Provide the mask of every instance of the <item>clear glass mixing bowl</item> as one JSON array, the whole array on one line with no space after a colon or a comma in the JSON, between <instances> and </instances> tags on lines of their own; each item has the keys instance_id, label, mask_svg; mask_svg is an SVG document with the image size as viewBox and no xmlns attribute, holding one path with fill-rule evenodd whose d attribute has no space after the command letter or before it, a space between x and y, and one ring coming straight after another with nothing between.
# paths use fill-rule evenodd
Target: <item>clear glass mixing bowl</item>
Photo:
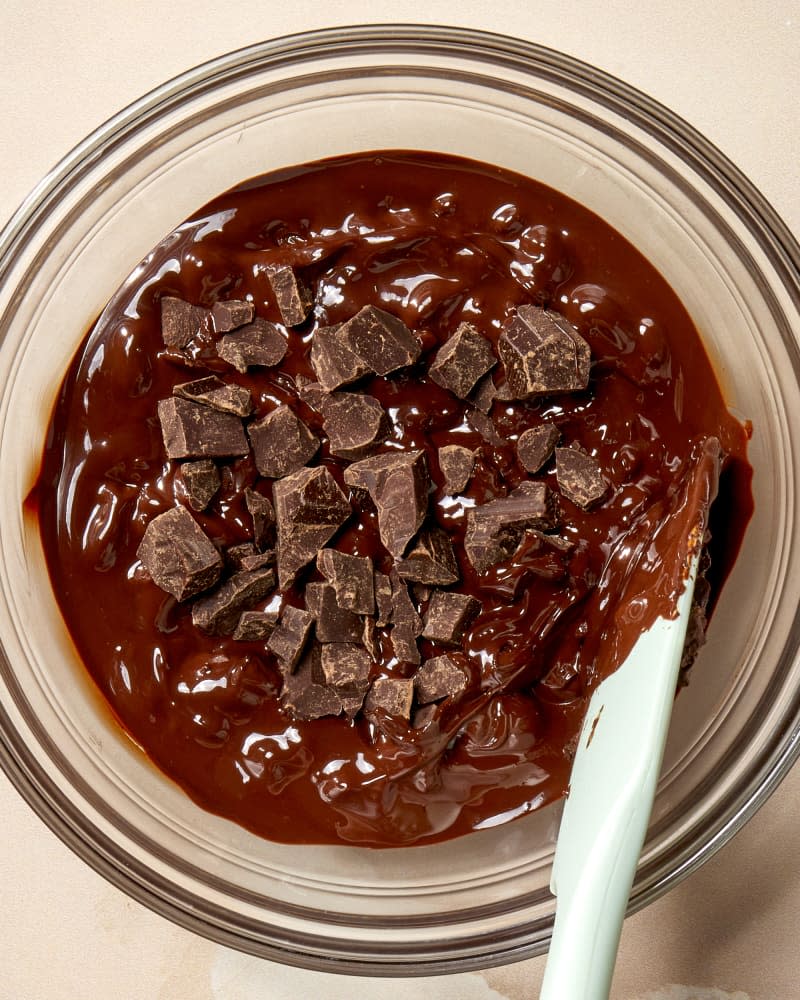
<instances>
[{"instance_id":1,"label":"clear glass mixing bowl","mask_svg":"<svg viewBox=\"0 0 800 1000\"><path fill-rule=\"evenodd\" d=\"M285 165L358 150L416 148L461 154L522 172L559 189L603 216L657 265L684 301L707 345L730 405L739 417L751 420L756 512L734 573L727 584L689 690L679 697L652 823L631 899L632 911L648 903L709 857L753 814L783 776L800 749L799 484L800 356L800 249L778 217L740 173L686 123L617 80L561 54L511 39L459 30L411 26L338 29L281 39L227 55L164 85L104 125L58 165L25 202L0 238L0 588L0 750L5 771L44 821L96 870L146 905L210 938L273 959L328 971L379 974L450 972L522 959L547 948L555 904L547 889L558 815L553 809L443 845L386 851L273 845L201 810L155 769L119 729L82 671L50 589L34 516L22 506L36 476L46 424L62 374L86 329L125 276L161 237L209 198L246 178Z\"/></svg>"}]
</instances>

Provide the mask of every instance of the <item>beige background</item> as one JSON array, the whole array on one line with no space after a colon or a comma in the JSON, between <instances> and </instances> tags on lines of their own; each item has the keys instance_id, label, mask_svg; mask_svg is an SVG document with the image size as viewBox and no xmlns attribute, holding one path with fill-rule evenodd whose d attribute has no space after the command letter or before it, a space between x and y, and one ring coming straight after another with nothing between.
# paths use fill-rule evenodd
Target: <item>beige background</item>
<instances>
[{"instance_id":1,"label":"beige background","mask_svg":"<svg viewBox=\"0 0 800 1000\"><path fill-rule=\"evenodd\" d=\"M627 80L673 108L701 130L742 168L800 236L800 115L800 8L795 0L653 4L605 0L569 3L403 1L386 6L348 0L283 3L223 0L54 0L36 3L8 0L0 6L0 225L48 169L92 128L147 90L196 63L261 38L324 25L388 20L450 22L521 35L579 56ZM536 997L543 966L542 959L476 974L421 981L353 981L286 969L220 948L170 925L109 886L61 846L0 775L0 797L4 834L0 858L0 1000L296 1000L344 1000L357 993L372 999L517 1000ZM800 996L800 960L796 930L800 916L800 770L796 768L761 812L731 844L675 891L626 923L613 993L614 1000L792 1000Z\"/></svg>"}]
</instances>

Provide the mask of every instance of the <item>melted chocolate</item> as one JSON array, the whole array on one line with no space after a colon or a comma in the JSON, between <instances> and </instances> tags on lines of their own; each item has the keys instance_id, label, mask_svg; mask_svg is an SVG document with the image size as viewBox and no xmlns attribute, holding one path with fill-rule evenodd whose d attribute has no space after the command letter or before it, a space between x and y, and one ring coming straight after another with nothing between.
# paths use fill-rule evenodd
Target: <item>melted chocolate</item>
<instances>
[{"instance_id":1,"label":"melted chocolate","mask_svg":"<svg viewBox=\"0 0 800 1000\"><path fill-rule=\"evenodd\" d=\"M396 846L444 839L512 819L563 795L588 695L659 613L668 611L679 586L690 496L711 500L715 475L705 438L719 438L725 457L722 498L715 506L711 526L719 541L715 593L729 569L751 511L745 431L727 412L697 333L673 291L643 257L603 221L550 188L490 166L434 154L396 152L353 156L281 171L221 196L163 240L117 292L85 340L64 381L48 435L37 493L41 532L55 593L86 667L125 728L155 763L202 806L275 841ZM289 400L312 431L321 427L319 414L297 401L295 377L315 378L308 356L314 328L345 321L369 303L400 316L422 340L424 361L408 371L363 382L391 416L392 441L406 449L425 448L437 488L430 508L457 545L462 581L455 589L478 598L483 609L468 629L464 646L473 681L465 699L435 711L433 723L416 730L397 719L378 728L362 717L295 722L279 707L280 673L264 643L205 636L192 626L190 609L167 596L144 574L135 553L149 520L187 497L163 449L155 407L176 385L215 371L253 391L256 417ZM425 358L465 320L494 341L518 304L545 304L567 316L592 347L590 390L525 402L495 402L491 414L498 434L487 433L478 414L427 376ZM515 454L518 435L544 418L558 426L563 444L576 442L597 456L612 488L602 503L587 512L562 498L563 537L574 544L566 558L525 543L513 558L478 577L461 550L467 508L505 494L529 477ZM168 294L210 308L217 300L252 298L259 316L281 323L266 269L278 265L307 266L317 306L314 318L289 336L290 349L279 368L235 373L216 358L211 342L196 345L191 366L162 344L159 299ZM197 521L219 546L248 541L251 524L242 493L258 479L251 456L223 464L221 490ZM378 539L374 509L366 499L335 541L341 551L374 557L379 568L390 568ZM462 497L447 496L435 455L449 443L476 450L475 470ZM343 464L324 447L318 456L342 486ZM404 672L381 643L383 672ZM552 461L537 476L558 491ZM448 651L423 639L423 658ZM292 589L281 600L300 603Z\"/></svg>"}]
</instances>

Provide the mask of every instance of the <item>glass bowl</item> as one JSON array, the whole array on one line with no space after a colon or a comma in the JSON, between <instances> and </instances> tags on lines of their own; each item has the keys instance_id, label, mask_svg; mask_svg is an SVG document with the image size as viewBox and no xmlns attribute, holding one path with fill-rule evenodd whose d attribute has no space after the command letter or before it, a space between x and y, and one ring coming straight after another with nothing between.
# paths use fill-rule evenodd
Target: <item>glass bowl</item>
<instances>
[{"instance_id":1,"label":"glass bowl","mask_svg":"<svg viewBox=\"0 0 800 1000\"><path fill-rule=\"evenodd\" d=\"M555 909L548 885L559 810L549 810L441 845L382 851L345 847L288 847L267 842L200 809L154 768L119 728L79 664L50 588L33 511L22 505L35 480L48 417L62 376L86 329L127 274L160 238L211 197L246 178L289 164L360 150L414 148L461 154L519 171L557 188L605 218L661 270L686 305L703 337L733 412L754 425L751 445L756 513L716 613L689 690L678 697L657 800L629 906L635 911L664 892L710 856L757 810L800 752L799 496L800 436L790 432L800 415L800 291L798 246L774 212L739 172L683 121L619 81L562 54L504 37L436 27L385 26L329 30L267 42L217 59L164 85L102 126L52 171L21 207L0 238L0 630L0 748L4 770L44 821L90 865L147 906L212 939L266 957L319 970L382 975L417 975L485 967L531 956L547 948Z\"/></svg>"}]
</instances>

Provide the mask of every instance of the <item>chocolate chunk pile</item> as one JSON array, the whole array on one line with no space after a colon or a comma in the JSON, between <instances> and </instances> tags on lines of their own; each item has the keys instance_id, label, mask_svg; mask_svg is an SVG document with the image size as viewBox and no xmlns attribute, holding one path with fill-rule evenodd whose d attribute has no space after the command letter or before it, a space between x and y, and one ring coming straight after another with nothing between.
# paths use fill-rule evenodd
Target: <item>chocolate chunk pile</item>
<instances>
[{"instance_id":1,"label":"chocolate chunk pile","mask_svg":"<svg viewBox=\"0 0 800 1000\"><path fill-rule=\"evenodd\" d=\"M393 314L369 304L343 323L313 328L314 288L296 268L280 267L267 275L282 325L267 321L245 300L216 301L210 310L169 296L161 300L162 336L169 356L197 366L193 343L214 344L213 374L174 386L173 394L157 404L165 456L180 465L178 499L186 502L154 516L146 528L137 555L153 582L180 602L191 602L191 622L204 633L259 644L275 658L282 676L281 704L293 719L362 715L379 725L387 716L426 726L439 702L463 696L472 678L464 641L482 609L480 599L458 591L465 571L478 576L542 538L560 551L570 547L557 535L563 512L543 470L556 455L550 481L568 501L586 509L601 501L610 487L595 459L576 442L557 448L561 433L555 423L539 421L518 435L515 449L522 480L481 503L466 506L464 542L457 542L437 520L430 496L457 497L468 489L479 453L456 440L402 451L392 440L392 417L359 382L427 376L467 406L467 422L487 443L504 446L507 442L490 416L495 399L518 401L587 388L590 371L590 347L563 316L534 306L520 306L497 340L497 346L470 323L463 323L434 350L423 352L423 341ZM225 481L237 481L233 469L252 469L241 495L249 538L223 549L195 516L214 506ZM236 375L257 379L259 369L274 369L301 343L317 380L285 376L295 389L282 403L241 385ZM381 552L367 556L336 545L341 532L364 517L376 526Z\"/></svg>"}]
</instances>

